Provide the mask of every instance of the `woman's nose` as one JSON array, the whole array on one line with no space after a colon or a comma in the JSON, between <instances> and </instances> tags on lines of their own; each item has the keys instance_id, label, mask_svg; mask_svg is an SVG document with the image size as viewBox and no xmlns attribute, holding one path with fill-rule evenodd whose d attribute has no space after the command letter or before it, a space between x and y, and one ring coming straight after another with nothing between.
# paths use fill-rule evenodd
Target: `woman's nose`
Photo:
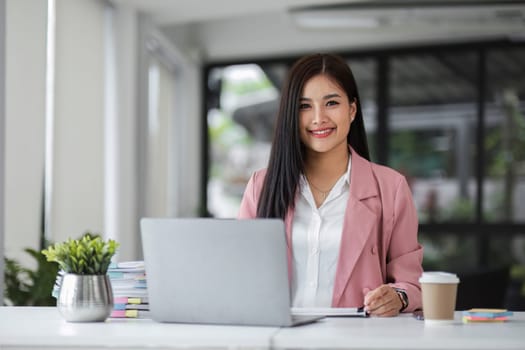
<instances>
[{"instance_id":1,"label":"woman's nose","mask_svg":"<svg viewBox=\"0 0 525 350\"><path fill-rule=\"evenodd\" d=\"M324 122L325 118L323 109L320 107L315 107L313 111L313 123L318 125Z\"/></svg>"}]
</instances>

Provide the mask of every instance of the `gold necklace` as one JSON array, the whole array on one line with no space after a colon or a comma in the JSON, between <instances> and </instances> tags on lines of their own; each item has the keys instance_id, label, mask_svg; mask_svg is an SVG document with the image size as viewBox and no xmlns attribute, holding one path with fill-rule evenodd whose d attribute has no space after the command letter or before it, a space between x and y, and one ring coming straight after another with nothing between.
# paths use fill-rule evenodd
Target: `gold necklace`
<instances>
[{"instance_id":1,"label":"gold necklace","mask_svg":"<svg viewBox=\"0 0 525 350\"><path fill-rule=\"evenodd\" d=\"M335 181L326 192L320 189L311 182L305 172L304 175L307 181L311 188L315 189L316 191L322 195L322 201L324 202L331 191L337 182L338 180ZM348 157L346 162L348 168L349 156L350 158L350 153L348 153Z\"/></svg>"},{"instance_id":2,"label":"gold necklace","mask_svg":"<svg viewBox=\"0 0 525 350\"><path fill-rule=\"evenodd\" d=\"M325 200L335 184L335 183L332 185L328 191L323 191L317 187L306 177L308 184L312 187L318 192L322 195L323 201Z\"/></svg>"}]
</instances>

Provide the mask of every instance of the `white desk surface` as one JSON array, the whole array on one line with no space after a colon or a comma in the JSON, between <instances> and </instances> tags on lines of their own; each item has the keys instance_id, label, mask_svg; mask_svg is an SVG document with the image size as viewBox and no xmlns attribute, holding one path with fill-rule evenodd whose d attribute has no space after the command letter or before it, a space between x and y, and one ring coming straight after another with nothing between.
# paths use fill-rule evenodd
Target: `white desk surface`
<instances>
[{"instance_id":1,"label":"white desk surface","mask_svg":"<svg viewBox=\"0 0 525 350\"><path fill-rule=\"evenodd\" d=\"M429 327L408 315L391 318L327 318L313 324L292 328L225 326L156 323L150 320L122 320L110 319L103 323L69 323L63 320L55 307L0 307L0 350L45 348L50 349L89 349L112 348L139 349L205 348L296 349L496 349L525 349L525 312L516 312L509 322L486 324L461 324L459 320L460 314L456 313L457 321L454 325Z\"/></svg>"},{"instance_id":2,"label":"white desk surface","mask_svg":"<svg viewBox=\"0 0 525 350\"><path fill-rule=\"evenodd\" d=\"M425 325L424 321L417 320L409 314L405 314L392 318L380 318L376 317L363 319L355 318L331 318L322 320L314 324L295 328L281 329L273 339L273 347L277 349L290 349L294 348L309 349L329 348L334 349L494 349L518 349L525 350L525 312L515 312L508 322L500 323L473 323L465 324L461 323L461 313L456 311L454 324L449 325L431 326Z\"/></svg>"},{"instance_id":3,"label":"white desk surface","mask_svg":"<svg viewBox=\"0 0 525 350\"><path fill-rule=\"evenodd\" d=\"M106 347L111 348L138 349L199 348L251 348L268 349L273 335L277 332L279 328L267 327L252 327L158 323L148 319L109 319L105 322L93 323L70 323L65 321L54 307L0 307L0 349L33 349L37 348L56 349L98 349Z\"/></svg>"}]
</instances>

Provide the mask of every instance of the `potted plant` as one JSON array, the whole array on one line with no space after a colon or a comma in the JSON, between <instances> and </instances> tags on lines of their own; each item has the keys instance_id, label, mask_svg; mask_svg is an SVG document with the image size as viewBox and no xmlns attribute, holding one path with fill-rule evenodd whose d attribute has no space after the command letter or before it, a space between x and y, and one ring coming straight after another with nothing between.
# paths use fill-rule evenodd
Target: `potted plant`
<instances>
[{"instance_id":1,"label":"potted plant","mask_svg":"<svg viewBox=\"0 0 525 350\"><path fill-rule=\"evenodd\" d=\"M104 241L99 237L88 232L79 239L69 239L65 242L57 243L41 251L49 261L57 262L64 275L60 282L60 289L57 300L57 307L62 316L69 322L80 322L103 321L109 316L113 307L113 297L111 285L107 272L110 262L120 244L113 240Z\"/></svg>"}]
</instances>

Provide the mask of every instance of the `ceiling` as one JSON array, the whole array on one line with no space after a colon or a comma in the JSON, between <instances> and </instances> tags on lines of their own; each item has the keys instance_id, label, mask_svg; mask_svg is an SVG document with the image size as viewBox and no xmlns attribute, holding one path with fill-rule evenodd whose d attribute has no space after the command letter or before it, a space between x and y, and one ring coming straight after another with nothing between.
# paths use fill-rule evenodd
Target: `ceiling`
<instances>
[{"instance_id":1,"label":"ceiling","mask_svg":"<svg viewBox=\"0 0 525 350\"><path fill-rule=\"evenodd\" d=\"M148 15L178 48L199 57L203 61L214 62L296 55L313 51L339 51L363 48L438 42L474 41L507 38L525 41L525 0L356 0L352 1L336 0L266 0L262 1L246 0L112 0L119 6L131 7Z\"/></svg>"},{"instance_id":2,"label":"ceiling","mask_svg":"<svg viewBox=\"0 0 525 350\"><path fill-rule=\"evenodd\" d=\"M262 1L248 0L114 0L115 3L129 6L138 9L151 15L158 24L166 26L195 22L211 21L215 20L232 18L249 15L272 12L283 12L290 8L315 5L326 3L326 1L320 0L266 0ZM331 0L330 3L348 3L348 0Z\"/></svg>"}]
</instances>

